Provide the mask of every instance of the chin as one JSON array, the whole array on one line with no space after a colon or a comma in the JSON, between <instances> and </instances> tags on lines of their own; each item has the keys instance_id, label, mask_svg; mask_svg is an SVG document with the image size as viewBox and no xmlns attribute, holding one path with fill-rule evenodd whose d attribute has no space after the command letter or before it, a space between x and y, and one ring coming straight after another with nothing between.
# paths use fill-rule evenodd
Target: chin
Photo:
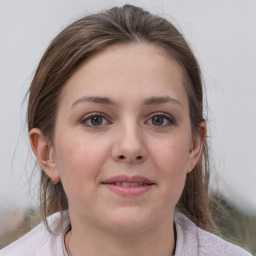
<instances>
[{"instance_id":1,"label":"chin","mask_svg":"<svg viewBox=\"0 0 256 256\"><path fill-rule=\"evenodd\" d=\"M108 219L105 219L105 226L110 230L115 233L117 233L127 235L134 235L142 233L153 228L160 221L156 219L155 220L155 216L146 216L142 211L135 214L134 212L132 213L127 210L121 214L122 213L116 214L110 214L112 215Z\"/></svg>"}]
</instances>

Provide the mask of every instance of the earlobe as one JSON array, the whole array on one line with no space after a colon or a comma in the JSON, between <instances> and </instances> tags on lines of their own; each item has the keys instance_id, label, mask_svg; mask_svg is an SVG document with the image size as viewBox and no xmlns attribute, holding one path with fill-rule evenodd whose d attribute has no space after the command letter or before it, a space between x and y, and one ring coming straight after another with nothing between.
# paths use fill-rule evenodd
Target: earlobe
<instances>
[{"instance_id":1,"label":"earlobe","mask_svg":"<svg viewBox=\"0 0 256 256\"><path fill-rule=\"evenodd\" d=\"M57 183L60 179L57 167L54 149L51 142L43 136L41 130L37 128L34 128L30 130L29 134L30 144L33 152L37 159L38 163L39 164L41 168L51 180L53 183Z\"/></svg>"},{"instance_id":2,"label":"earlobe","mask_svg":"<svg viewBox=\"0 0 256 256\"><path fill-rule=\"evenodd\" d=\"M191 144L191 147L189 152L189 156L188 163L187 173L191 172L196 165L199 160L202 153L204 143L206 138L207 132L206 124L205 122L201 122L198 128L198 132L195 136L194 134Z\"/></svg>"}]
</instances>

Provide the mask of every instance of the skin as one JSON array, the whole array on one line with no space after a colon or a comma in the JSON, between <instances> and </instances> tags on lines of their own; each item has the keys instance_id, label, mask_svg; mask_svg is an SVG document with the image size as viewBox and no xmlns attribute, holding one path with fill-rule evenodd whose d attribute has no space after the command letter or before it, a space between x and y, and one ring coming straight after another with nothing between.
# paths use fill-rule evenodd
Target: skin
<instances>
[{"instance_id":1,"label":"skin","mask_svg":"<svg viewBox=\"0 0 256 256\"><path fill-rule=\"evenodd\" d=\"M73 256L84 255L134 255L172 255L175 243L173 221L175 206L181 195L187 174L194 168L200 156L206 132L205 124L203 122L198 129L198 135L192 136L187 95L183 83L183 72L178 63L162 48L148 44L130 44L126 45L114 45L92 56L76 71L63 88L59 100L55 130L54 141L49 142L36 127L29 132L31 145L41 167L53 181L61 181L68 198L72 229L66 236L66 245ZM122 196L109 190L102 182L116 175L140 175L155 182L149 191L137 196ZM103 122L96 127L91 115L98 115L95 120ZM110 99L111 104L105 100L99 103L98 97ZM156 102L151 99L155 97L163 99ZM157 124L152 117L157 117Z\"/></svg>"}]
</instances>

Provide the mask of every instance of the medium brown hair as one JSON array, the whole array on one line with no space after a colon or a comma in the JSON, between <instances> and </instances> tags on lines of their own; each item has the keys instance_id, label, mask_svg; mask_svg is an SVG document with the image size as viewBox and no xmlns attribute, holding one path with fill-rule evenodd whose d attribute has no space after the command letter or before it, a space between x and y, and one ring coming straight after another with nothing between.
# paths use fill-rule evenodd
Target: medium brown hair
<instances>
[{"instance_id":1,"label":"medium brown hair","mask_svg":"<svg viewBox=\"0 0 256 256\"><path fill-rule=\"evenodd\" d=\"M163 18L152 14L140 8L130 5L126 5L122 7L115 7L105 11L95 14L86 16L76 21L59 33L49 46L43 56L35 73L35 75L28 92L29 96L27 115L28 128L29 132L32 128L39 128L45 137L53 141L58 100L63 87L67 81L87 58L100 51L114 44L145 43L149 43L162 47L171 54L183 69L184 77L184 86L186 90L189 104L190 118L193 135L197 132L200 124L204 120L203 113L203 98L202 81L200 68L196 59L184 37L170 22ZM209 209L208 187L209 183L209 166L207 141L205 141L201 158L198 162L193 171L188 174L183 192L177 205L177 209L184 214L200 227L209 230L212 226L211 215ZM40 193L40 202L42 218L45 222L47 216L58 211L63 212L68 209L68 203L66 195L61 182L56 185L52 184L49 177L41 170Z\"/></svg>"}]
</instances>

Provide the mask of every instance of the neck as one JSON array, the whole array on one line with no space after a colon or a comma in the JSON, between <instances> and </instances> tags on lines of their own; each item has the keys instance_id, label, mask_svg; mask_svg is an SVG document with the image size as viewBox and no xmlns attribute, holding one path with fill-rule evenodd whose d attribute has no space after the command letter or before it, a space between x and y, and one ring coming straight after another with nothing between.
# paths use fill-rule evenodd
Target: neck
<instances>
[{"instance_id":1,"label":"neck","mask_svg":"<svg viewBox=\"0 0 256 256\"><path fill-rule=\"evenodd\" d=\"M175 244L175 238L173 224L173 219L160 223L158 226L151 229L136 233L130 234L126 234L115 232L113 232L93 226L93 227L89 224L82 226L72 222L72 230L65 236L65 243L70 256L90 255L95 256L128 256L141 255L154 256L158 255L165 256L169 256L173 255Z\"/></svg>"}]
</instances>

